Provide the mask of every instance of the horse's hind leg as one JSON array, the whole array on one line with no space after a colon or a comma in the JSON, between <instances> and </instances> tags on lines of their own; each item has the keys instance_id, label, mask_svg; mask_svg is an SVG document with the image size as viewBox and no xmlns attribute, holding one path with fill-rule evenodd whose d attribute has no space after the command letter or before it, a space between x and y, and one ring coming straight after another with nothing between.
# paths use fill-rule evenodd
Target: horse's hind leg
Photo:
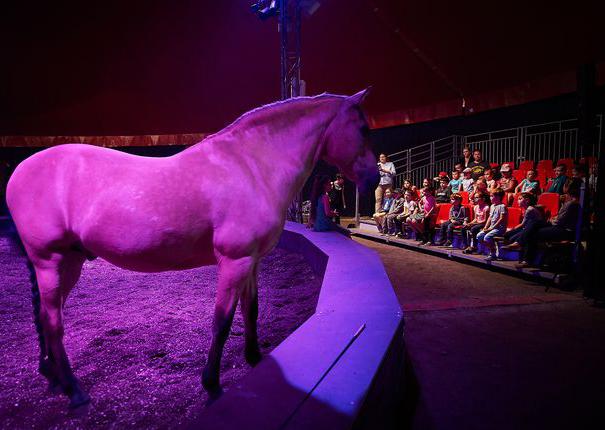
<instances>
[{"instance_id":1,"label":"horse's hind leg","mask_svg":"<svg viewBox=\"0 0 605 430\"><path fill-rule=\"evenodd\" d=\"M82 389L71 368L63 343L64 328L63 321L63 306L69 293L78 280L83 262L85 256L74 252L70 252L64 255L54 253L50 259L35 259L34 262L40 294L40 320L44 336L48 360L52 366L53 376L59 383L63 391L70 399L70 407L76 407L87 403L90 398Z\"/></svg>"},{"instance_id":2,"label":"horse's hind leg","mask_svg":"<svg viewBox=\"0 0 605 430\"><path fill-rule=\"evenodd\" d=\"M251 275L242 292L240 301L241 309L244 321L245 331L245 359L249 364L254 365L258 363L262 358L258 343L257 330L258 308L258 291L257 287L258 269L259 264L258 260L254 265Z\"/></svg>"},{"instance_id":3,"label":"horse's hind leg","mask_svg":"<svg viewBox=\"0 0 605 430\"><path fill-rule=\"evenodd\" d=\"M238 300L243 289L252 274L255 261L252 257L245 257L237 259L232 259L224 256L219 259L219 277L215 307L213 327L213 337L208 356L208 360L202 375L202 383L205 389L214 394L220 393L220 382L219 378L221 358L224 346L230 330Z\"/></svg>"}]
</instances>

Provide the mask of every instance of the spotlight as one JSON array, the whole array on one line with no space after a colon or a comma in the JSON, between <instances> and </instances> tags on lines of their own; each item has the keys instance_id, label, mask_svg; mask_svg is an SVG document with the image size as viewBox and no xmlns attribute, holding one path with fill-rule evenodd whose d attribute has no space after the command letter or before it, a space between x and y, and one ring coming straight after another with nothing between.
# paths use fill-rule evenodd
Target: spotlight
<instances>
[{"instance_id":1,"label":"spotlight","mask_svg":"<svg viewBox=\"0 0 605 430\"><path fill-rule=\"evenodd\" d=\"M251 5L251 9L253 13L257 14L257 15L261 20L265 20L276 15L278 12L279 8L277 0L261 0Z\"/></svg>"}]
</instances>

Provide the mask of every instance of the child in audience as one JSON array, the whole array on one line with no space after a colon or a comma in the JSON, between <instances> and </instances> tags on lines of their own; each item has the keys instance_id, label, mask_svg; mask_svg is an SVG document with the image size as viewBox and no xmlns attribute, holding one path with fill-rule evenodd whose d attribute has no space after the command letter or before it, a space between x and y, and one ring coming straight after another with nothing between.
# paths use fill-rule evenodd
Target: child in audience
<instances>
[{"instance_id":1,"label":"child in audience","mask_svg":"<svg viewBox=\"0 0 605 430\"><path fill-rule=\"evenodd\" d=\"M385 218L389 211L394 200L391 189L386 189L384 193L384 197L381 209L380 211L373 214L373 218L376 223L378 231L382 234L385 233L385 226L384 224Z\"/></svg>"},{"instance_id":2,"label":"child in audience","mask_svg":"<svg viewBox=\"0 0 605 430\"><path fill-rule=\"evenodd\" d=\"M526 178L521 181L515 188L515 194L520 193L527 192L531 192L537 195L540 194L540 185L537 179L537 174L535 170L531 169L527 171Z\"/></svg>"},{"instance_id":3,"label":"child in audience","mask_svg":"<svg viewBox=\"0 0 605 430\"><path fill-rule=\"evenodd\" d=\"M451 194L451 203L452 205L449 212L449 218L447 221L443 222L440 228L440 242L436 245L442 246L453 247L452 243L453 239L453 231L456 226L462 226L464 222L468 220L466 209L462 204L462 196L457 193Z\"/></svg>"},{"instance_id":4,"label":"child in audience","mask_svg":"<svg viewBox=\"0 0 605 430\"><path fill-rule=\"evenodd\" d=\"M386 234L394 236L397 232L395 221L396 217L403 212L405 200L401 189L397 188L393 192L393 202L386 217L385 222L385 228L383 228L383 234L387 235Z\"/></svg>"},{"instance_id":5,"label":"child in audience","mask_svg":"<svg viewBox=\"0 0 605 430\"><path fill-rule=\"evenodd\" d=\"M500 171L502 176L498 182L498 186L504 190L505 194L505 204L508 206L512 205L513 202L515 189L517 185L517 181L512 175L512 170L509 164L502 164Z\"/></svg>"},{"instance_id":6,"label":"child in audience","mask_svg":"<svg viewBox=\"0 0 605 430\"><path fill-rule=\"evenodd\" d=\"M477 234L482 230L486 223L489 212L489 196L484 192L474 194L473 204L474 202L473 210L474 216L472 221L463 223L463 237L468 245L466 249L462 252L466 254L471 254L477 251L476 240Z\"/></svg>"},{"instance_id":7,"label":"child in audience","mask_svg":"<svg viewBox=\"0 0 605 430\"><path fill-rule=\"evenodd\" d=\"M469 194L469 200L474 202L474 198L477 193L481 193L489 195L490 194L487 188L486 180L482 178L478 178L475 182L473 191Z\"/></svg>"},{"instance_id":8,"label":"child in audience","mask_svg":"<svg viewBox=\"0 0 605 430\"><path fill-rule=\"evenodd\" d=\"M495 190L498 186L496 179L494 177L493 171L490 169L486 169L484 172L483 179L485 180L487 187L487 191L490 193Z\"/></svg>"},{"instance_id":9,"label":"child in audience","mask_svg":"<svg viewBox=\"0 0 605 430\"><path fill-rule=\"evenodd\" d=\"M434 217L436 208L436 202L433 194L433 190L429 187L421 189L421 199L419 205L420 211L413 216L410 216L410 221L407 225L417 233L417 239L421 245L430 245L431 241L430 232L431 222Z\"/></svg>"},{"instance_id":10,"label":"child in audience","mask_svg":"<svg viewBox=\"0 0 605 430\"><path fill-rule=\"evenodd\" d=\"M451 191L449 187L449 180L445 177L441 177L439 184L439 188L435 192L435 198L437 203L448 203L450 200Z\"/></svg>"},{"instance_id":11,"label":"child in audience","mask_svg":"<svg viewBox=\"0 0 605 430\"><path fill-rule=\"evenodd\" d=\"M496 259L496 248L493 237L497 236L501 236L506 232L506 228L508 217L508 212L506 207L502 202L504 195L503 190L498 188L491 193L491 200L492 204L490 208L489 216L485 226L477 235L477 239L478 243L483 242L489 251L489 255L484 259L487 261L492 261Z\"/></svg>"},{"instance_id":12,"label":"child in audience","mask_svg":"<svg viewBox=\"0 0 605 430\"><path fill-rule=\"evenodd\" d=\"M411 191L412 199L416 201L419 197L419 192L417 187L412 184L411 180L407 179L406 178L403 182L403 187L402 191L405 193L407 191Z\"/></svg>"},{"instance_id":13,"label":"child in audience","mask_svg":"<svg viewBox=\"0 0 605 430\"><path fill-rule=\"evenodd\" d=\"M451 193L458 193L461 191L463 191L462 186L462 180L460 177L461 172L457 170L453 170L455 171L452 171L452 178L449 183L449 185Z\"/></svg>"},{"instance_id":14,"label":"child in audience","mask_svg":"<svg viewBox=\"0 0 605 430\"><path fill-rule=\"evenodd\" d=\"M463 171L462 187L462 191L469 192L469 196L474 190L474 180L472 177L472 169L466 167Z\"/></svg>"},{"instance_id":15,"label":"child in audience","mask_svg":"<svg viewBox=\"0 0 605 430\"><path fill-rule=\"evenodd\" d=\"M459 172L461 175L464 169L464 168L462 163L456 163L454 167L454 170Z\"/></svg>"},{"instance_id":16,"label":"child in audience","mask_svg":"<svg viewBox=\"0 0 605 430\"><path fill-rule=\"evenodd\" d=\"M403 212L396 217L395 222L396 227L397 231L396 236L402 238L405 236L405 230L404 225L406 225L408 218L418 212L418 205L414 198L414 193L410 190L406 190L404 194L404 207Z\"/></svg>"},{"instance_id":17,"label":"child in audience","mask_svg":"<svg viewBox=\"0 0 605 430\"><path fill-rule=\"evenodd\" d=\"M442 171L441 173L440 171L438 176L433 178L434 183L436 188L439 188L440 184L443 179L446 179L449 184L449 177L448 177L446 172Z\"/></svg>"}]
</instances>

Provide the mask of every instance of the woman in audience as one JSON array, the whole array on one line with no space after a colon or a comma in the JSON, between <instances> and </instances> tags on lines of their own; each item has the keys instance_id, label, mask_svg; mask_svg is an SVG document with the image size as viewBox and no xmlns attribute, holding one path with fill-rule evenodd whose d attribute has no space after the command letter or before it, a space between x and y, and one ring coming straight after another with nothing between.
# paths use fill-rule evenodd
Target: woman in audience
<instances>
[{"instance_id":1,"label":"woman in audience","mask_svg":"<svg viewBox=\"0 0 605 430\"><path fill-rule=\"evenodd\" d=\"M387 189L384 194L383 203L381 209L377 212L373 214L373 219L375 220L379 233L383 234L386 233L386 226L384 222L394 200L393 198L391 189Z\"/></svg>"},{"instance_id":2,"label":"woman in audience","mask_svg":"<svg viewBox=\"0 0 605 430\"><path fill-rule=\"evenodd\" d=\"M535 194L525 192L527 193L521 193L518 197L519 206L523 212L523 218L521 223L509 231L504 234L505 242L509 244L504 246L501 249L516 250L521 250L522 248L527 242L528 237L535 225L540 222L544 222L543 214L537 206L536 208L537 198Z\"/></svg>"},{"instance_id":3,"label":"woman in audience","mask_svg":"<svg viewBox=\"0 0 605 430\"><path fill-rule=\"evenodd\" d=\"M537 178L537 174L535 170L531 169L527 171L526 178L521 181L515 188L515 194L520 193L526 192L530 192L539 195L540 193L540 184Z\"/></svg>"},{"instance_id":4,"label":"woman in audience","mask_svg":"<svg viewBox=\"0 0 605 430\"><path fill-rule=\"evenodd\" d=\"M463 168L465 168L469 167L469 165L473 160L471 151L469 147L465 146L463 149L463 156L460 160L460 164L462 164Z\"/></svg>"},{"instance_id":5,"label":"woman in audience","mask_svg":"<svg viewBox=\"0 0 605 430\"><path fill-rule=\"evenodd\" d=\"M340 215L331 209L328 194L332 187L330 176L320 175L315 178L311 195L311 204L310 217L308 227L312 227L316 231L320 232L327 231L336 231L350 237L350 231L333 222L331 218Z\"/></svg>"},{"instance_id":6,"label":"woman in audience","mask_svg":"<svg viewBox=\"0 0 605 430\"><path fill-rule=\"evenodd\" d=\"M472 169L466 167L463 171L462 187L462 191L469 192L469 196L474 190L474 185L475 181L472 177Z\"/></svg>"},{"instance_id":7,"label":"woman in audience","mask_svg":"<svg viewBox=\"0 0 605 430\"><path fill-rule=\"evenodd\" d=\"M505 204L508 206L512 205L513 202L515 189L517 185L517 180L512 176L512 172L511 168L509 164L502 164L500 171L502 176L498 182L498 186L505 192Z\"/></svg>"},{"instance_id":8,"label":"woman in audience","mask_svg":"<svg viewBox=\"0 0 605 430\"><path fill-rule=\"evenodd\" d=\"M462 204L462 196L457 193L451 195L451 203L452 205L449 212L449 216L447 221L444 221L440 228L440 242L436 245L443 246L452 247L453 236L454 228L458 226L462 226L464 222L468 221L468 217L466 213L466 209Z\"/></svg>"},{"instance_id":9,"label":"woman in audience","mask_svg":"<svg viewBox=\"0 0 605 430\"><path fill-rule=\"evenodd\" d=\"M491 193L491 201L492 203L487 221L484 227L477 235L477 242L479 243L483 242L489 251L489 255L484 259L487 261L492 261L496 259L496 247L494 241L494 236L502 236L506 231L508 216L508 212L506 206L501 202L504 197L504 192L499 188Z\"/></svg>"},{"instance_id":10,"label":"woman in audience","mask_svg":"<svg viewBox=\"0 0 605 430\"><path fill-rule=\"evenodd\" d=\"M408 226L416 232L417 238L421 245L430 245L431 243L430 233L431 222L434 217L436 208L436 202L433 194L433 190L429 187L421 189L421 199L419 203L419 210L415 215L410 216Z\"/></svg>"},{"instance_id":11,"label":"woman in audience","mask_svg":"<svg viewBox=\"0 0 605 430\"><path fill-rule=\"evenodd\" d=\"M489 212L489 195L483 192L474 194L473 204L474 202L473 210L474 216L472 221L463 223L463 238L468 246L464 249L463 253L467 254L471 254L477 251L476 240L477 234L482 230L486 223Z\"/></svg>"}]
</instances>

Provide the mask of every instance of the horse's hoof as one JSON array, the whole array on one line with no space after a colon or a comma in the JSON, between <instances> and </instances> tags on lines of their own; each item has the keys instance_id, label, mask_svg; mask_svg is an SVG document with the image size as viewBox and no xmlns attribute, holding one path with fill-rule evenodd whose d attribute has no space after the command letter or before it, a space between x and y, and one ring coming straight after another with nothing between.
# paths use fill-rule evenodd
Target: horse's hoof
<instances>
[{"instance_id":1,"label":"horse's hoof","mask_svg":"<svg viewBox=\"0 0 605 430\"><path fill-rule=\"evenodd\" d=\"M86 392L82 391L80 391L70 397L70 401L69 406L70 409L75 409L81 407L90 403L90 397Z\"/></svg>"},{"instance_id":2,"label":"horse's hoof","mask_svg":"<svg viewBox=\"0 0 605 430\"><path fill-rule=\"evenodd\" d=\"M202 385L204 388L211 396L217 392L220 396L221 389L219 381L217 377L210 375L208 371L205 368L202 373Z\"/></svg>"},{"instance_id":3,"label":"horse's hoof","mask_svg":"<svg viewBox=\"0 0 605 430\"><path fill-rule=\"evenodd\" d=\"M262 359L262 355L259 349L257 348L253 348L255 349L247 350L245 352L245 358L246 362L252 366L254 366L259 363Z\"/></svg>"},{"instance_id":4,"label":"horse's hoof","mask_svg":"<svg viewBox=\"0 0 605 430\"><path fill-rule=\"evenodd\" d=\"M61 394L65 393L59 381L57 380L51 380L48 385L48 392L54 395Z\"/></svg>"}]
</instances>

